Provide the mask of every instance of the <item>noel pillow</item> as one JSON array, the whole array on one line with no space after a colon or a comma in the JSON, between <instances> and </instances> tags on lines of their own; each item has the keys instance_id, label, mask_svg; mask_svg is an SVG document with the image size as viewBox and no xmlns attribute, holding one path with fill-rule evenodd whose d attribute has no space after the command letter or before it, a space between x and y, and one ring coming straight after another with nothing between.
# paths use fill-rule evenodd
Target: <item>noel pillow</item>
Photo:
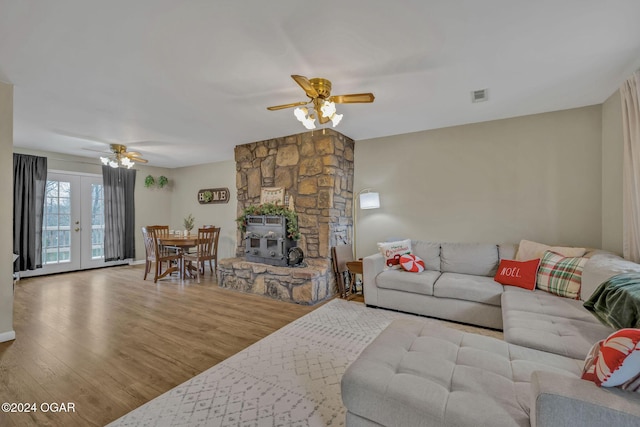
<instances>
[{"instance_id":1,"label":"noel pillow","mask_svg":"<svg viewBox=\"0 0 640 427\"><path fill-rule=\"evenodd\" d=\"M400 241L377 243L378 249L385 259L385 269L400 269L400 256L411 253L411 240L409 239Z\"/></svg>"},{"instance_id":2,"label":"noel pillow","mask_svg":"<svg viewBox=\"0 0 640 427\"><path fill-rule=\"evenodd\" d=\"M585 361L582 379L592 381L600 387L605 387L626 386L635 381L640 373L640 329L626 328L612 333L609 337L593 346Z\"/></svg>"},{"instance_id":3,"label":"noel pillow","mask_svg":"<svg viewBox=\"0 0 640 427\"><path fill-rule=\"evenodd\" d=\"M421 273L425 268L425 264L423 260L417 256L410 254L400 255L400 264L403 269L408 272Z\"/></svg>"},{"instance_id":4,"label":"noel pillow","mask_svg":"<svg viewBox=\"0 0 640 427\"><path fill-rule=\"evenodd\" d=\"M494 278L495 281L501 284L519 287L533 291L536 286L537 273L540 259L535 259L527 261L506 260L501 260L496 274Z\"/></svg>"}]
</instances>

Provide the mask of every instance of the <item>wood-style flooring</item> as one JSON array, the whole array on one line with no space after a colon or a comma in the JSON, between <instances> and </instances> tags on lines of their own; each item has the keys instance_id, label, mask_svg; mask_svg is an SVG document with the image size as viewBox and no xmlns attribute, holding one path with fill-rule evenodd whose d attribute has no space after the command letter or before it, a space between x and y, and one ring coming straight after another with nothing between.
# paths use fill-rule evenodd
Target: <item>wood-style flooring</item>
<instances>
[{"instance_id":1,"label":"wood-style flooring","mask_svg":"<svg viewBox=\"0 0 640 427\"><path fill-rule=\"evenodd\" d=\"M182 283L176 278L167 278L154 284L152 280L143 281L143 266L125 266L24 279L15 286L14 318L15 342L0 343L0 401L35 405L38 411L26 413L0 413L0 426L101 426L108 423L234 354L317 307L298 305L277 301L264 297L220 289L208 270L199 285L193 280ZM43 411L51 403L73 403L76 413L56 413Z\"/></svg>"}]
</instances>

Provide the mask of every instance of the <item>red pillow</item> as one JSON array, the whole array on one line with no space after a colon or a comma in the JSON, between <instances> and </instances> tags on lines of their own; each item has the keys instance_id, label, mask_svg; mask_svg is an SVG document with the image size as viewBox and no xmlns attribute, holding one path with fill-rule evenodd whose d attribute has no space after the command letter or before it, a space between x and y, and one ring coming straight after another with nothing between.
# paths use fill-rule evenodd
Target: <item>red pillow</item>
<instances>
[{"instance_id":1,"label":"red pillow","mask_svg":"<svg viewBox=\"0 0 640 427\"><path fill-rule=\"evenodd\" d=\"M529 290L535 290L537 273L540 259L535 259L527 261L501 260L496 274L494 280L500 284L520 287Z\"/></svg>"},{"instance_id":2,"label":"red pillow","mask_svg":"<svg viewBox=\"0 0 640 427\"><path fill-rule=\"evenodd\" d=\"M606 387L612 387L621 385L628 381L637 377L640 372L640 329L627 328L616 331L603 341L595 344L586 359L582 379L593 381L599 386Z\"/></svg>"},{"instance_id":3,"label":"red pillow","mask_svg":"<svg viewBox=\"0 0 640 427\"><path fill-rule=\"evenodd\" d=\"M418 273L424 271L425 267L424 261L420 258L414 255L410 254L406 254L401 256L400 257L399 262L403 269L409 272L416 272Z\"/></svg>"}]
</instances>

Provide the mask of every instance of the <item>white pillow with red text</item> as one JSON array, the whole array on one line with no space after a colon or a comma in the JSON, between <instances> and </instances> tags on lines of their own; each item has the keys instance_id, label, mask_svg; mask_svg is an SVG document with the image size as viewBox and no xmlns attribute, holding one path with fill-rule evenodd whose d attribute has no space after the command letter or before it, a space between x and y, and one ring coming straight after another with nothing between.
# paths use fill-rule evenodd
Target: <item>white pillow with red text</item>
<instances>
[{"instance_id":1,"label":"white pillow with red text","mask_svg":"<svg viewBox=\"0 0 640 427\"><path fill-rule=\"evenodd\" d=\"M411 254L411 239L405 239L405 240L390 242L379 242L377 245L379 251L385 259L385 269L401 269L400 260L401 255Z\"/></svg>"}]
</instances>

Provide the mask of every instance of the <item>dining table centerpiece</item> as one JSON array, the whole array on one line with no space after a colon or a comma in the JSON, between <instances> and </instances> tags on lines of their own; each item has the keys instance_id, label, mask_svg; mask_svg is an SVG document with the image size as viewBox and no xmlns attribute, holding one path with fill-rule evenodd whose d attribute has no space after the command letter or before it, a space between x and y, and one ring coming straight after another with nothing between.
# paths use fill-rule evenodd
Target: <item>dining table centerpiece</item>
<instances>
[{"instance_id":1,"label":"dining table centerpiece","mask_svg":"<svg viewBox=\"0 0 640 427\"><path fill-rule=\"evenodd\" d=\"M195 219L191 213L188 216L183 219L183 223L185 230L185 236L189 235L194 227L194 223Z\"/></svg>"}]
</instances>

